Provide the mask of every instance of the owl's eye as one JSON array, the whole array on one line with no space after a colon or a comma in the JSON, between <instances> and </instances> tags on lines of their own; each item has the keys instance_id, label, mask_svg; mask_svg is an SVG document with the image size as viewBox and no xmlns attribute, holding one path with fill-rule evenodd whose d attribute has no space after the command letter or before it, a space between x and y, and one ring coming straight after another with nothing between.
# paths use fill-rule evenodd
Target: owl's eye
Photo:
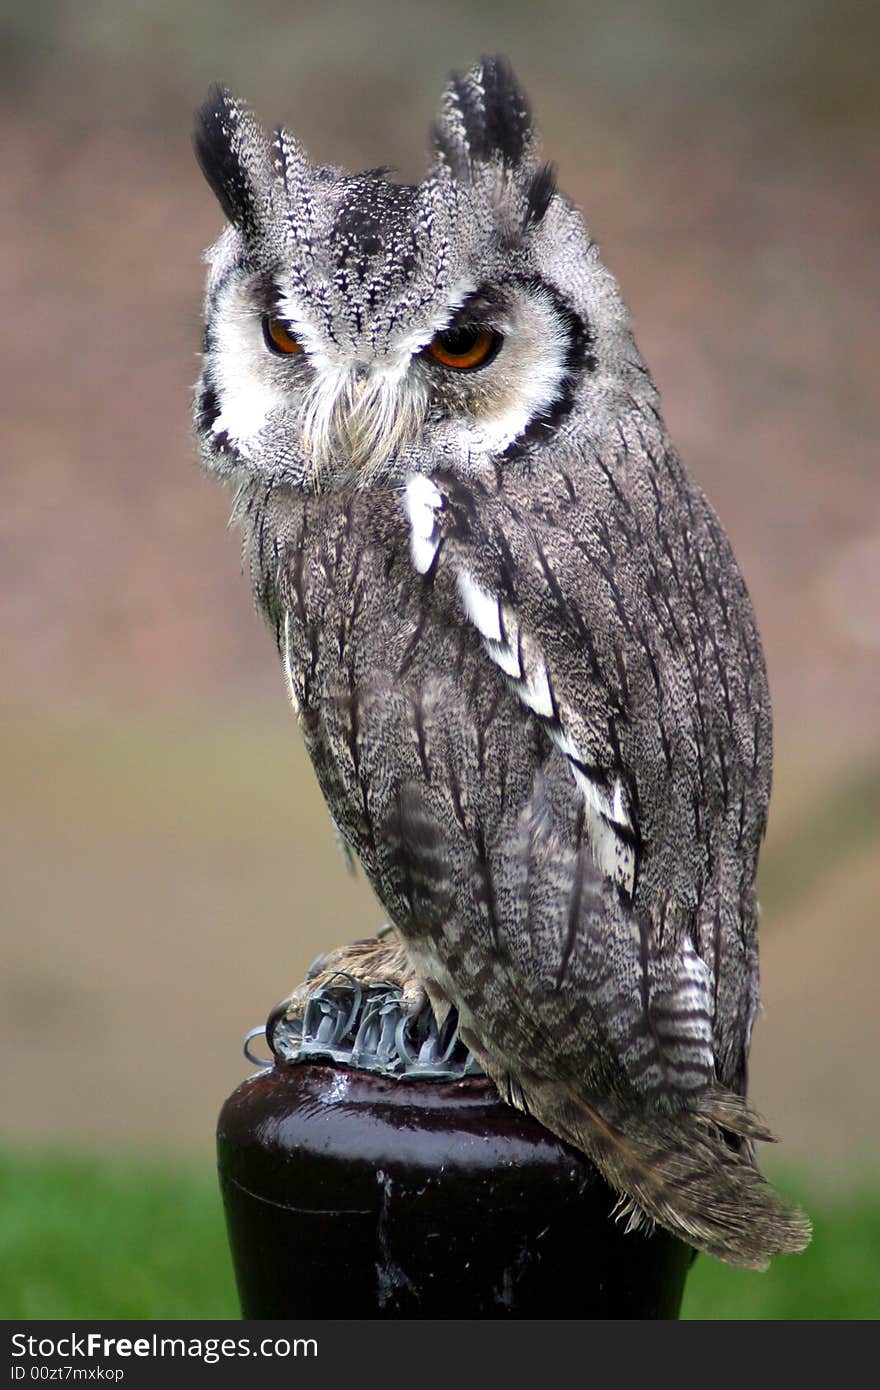
<instances>
[{"instance_id":1,"label":"owl's eye","mask_svg":"<svg viewBox=\"0 0 880 1390\"><path fill-rule=\"evenodd\" d=\"M474 370L487 364L498 353L503 336L491 330L474 326L461 326L448 329L435 335L428 346L427 352L445 366L458 370Z\"/></svg>"},{"instance_id":2,"label":"owl's eye","mask_svg":"<svg viewBox=\"0 0 880 1390\"><path fill-rule=\"evenodd\" d=\"M284 324L279 318L266 314L263 319L263 334L267 347L276 354L288 355L297 354L302 351L302 345L296 337L292 335Z\"/></svg>"}]
</instances>

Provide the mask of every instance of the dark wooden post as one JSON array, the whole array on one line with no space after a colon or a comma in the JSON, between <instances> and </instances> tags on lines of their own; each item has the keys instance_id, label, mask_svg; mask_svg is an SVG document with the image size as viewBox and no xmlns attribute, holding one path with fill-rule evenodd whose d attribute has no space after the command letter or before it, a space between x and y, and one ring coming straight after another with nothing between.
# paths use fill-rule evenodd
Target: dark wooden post
<instances>
[{"instance_id":1,"label":"dark wooden post","mask_svg":"<svg viewBox=\"0 0 880 1390\"><path fill-rule=\"evenodd\" d=\"M344 979L312 999L302 1027L277 1014L266 1026L276 1063L245 1081L225 1102L218 1124L219 1173L244 1318L676 1318L693 1252L665 1232L627 1234L612 1214L616 1199L588 1159L503 1102L455 1037L453 1018L439 1036L429 1016L410 1022L401 1015L396 991L386 987L365 990Z\"/></svg>"}]
</instances>

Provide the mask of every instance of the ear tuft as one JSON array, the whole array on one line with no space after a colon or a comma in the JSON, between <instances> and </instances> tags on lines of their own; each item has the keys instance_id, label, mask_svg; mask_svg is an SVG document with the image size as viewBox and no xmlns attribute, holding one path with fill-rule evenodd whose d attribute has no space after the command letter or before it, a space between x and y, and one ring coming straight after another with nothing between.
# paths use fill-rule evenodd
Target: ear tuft
<instances>
[{"instance_id":1,"label":"ear tuft","mask_svg":"<svg viewBox=\"0 0 880 1390\"><path fill-rule=\"evenodd\" d=\"M524 224L527 228L537 226L543 219L556 192L556 168L554 164L549 163L544 165L531 177L526 194L526 210Z\"/></svg>"},{"instance_id":2,"label":"ear tuft","mask_svg":"<svg viewBox=\"0 0 880 1390\"><path fill-rule=\"evenodd\" d=\"M433 131L435 147L440 158L460 181L467 179L476 165L499 161L505 168L517 167L527 159L533 147L532 118L528 99L519 85L507 58L500 56L484 57L477 66L464 75L453 73L444 93L439 120Z\"/></svg>"},{"instance_id":3,"label":"ear tuft","mask_svg":"<svg viewBox=\"0 0 880 1390\"><path fill-rule=\"evenodd\" d=\"M257 230L262 181L266 178L267 150L265 135L248 109L225 88L215 84L197 114L193 140L196 157L204 175L228 220L248 235Z\"/></svg>"}]
</instances>

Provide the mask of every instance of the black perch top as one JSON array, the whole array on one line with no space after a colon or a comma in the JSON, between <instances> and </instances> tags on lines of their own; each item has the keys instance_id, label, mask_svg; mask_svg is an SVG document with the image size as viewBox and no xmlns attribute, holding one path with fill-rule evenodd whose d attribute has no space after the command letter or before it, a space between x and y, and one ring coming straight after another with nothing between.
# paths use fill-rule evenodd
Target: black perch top
<instances>
[{"instance_id":1,"label":"black perch top","mask_svg":"<svg viewBox=\"0 0 880 1390\"><path fill-rule=\"evenodd\" d=\"M664 1231L627 1233L612 1214L617 1200L588 1159L503 1102L456 1036L454 1014L438 1033L429 1010L410 1020L402 1012L396 987L362 987L345 977L326 985L311 999L302 1023L277 1010L265 1028L276 1062L245 1081L226 1101L217 1124L220 1182L244 1318L676 1318L693 1252Z\"/></svg>"}]
</instances>

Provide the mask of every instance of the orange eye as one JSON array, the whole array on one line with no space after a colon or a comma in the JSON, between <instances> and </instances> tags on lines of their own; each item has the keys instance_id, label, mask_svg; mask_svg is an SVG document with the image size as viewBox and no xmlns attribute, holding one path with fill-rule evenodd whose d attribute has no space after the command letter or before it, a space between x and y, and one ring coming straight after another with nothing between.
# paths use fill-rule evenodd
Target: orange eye
<instances>
[{"instance_id":1,"label":"orange eye","mask_svg":"<svg viewBox=\"0 0 880 1390\"><path fill-rule=\"evenodd\" d=\"M292 335L280 319L267 314L263 319L263 332L265 341L268 348L275 353L286 355L298 354L302 351L302 347L298 339Z\"/></svg>"},{"instance_id":2,"label":"orange eye","mask_svg":"<svg viewBox=\"0 0 880 1390\"><path fill-rule=\"evenodd\" d=\"M488 329L472 326L453 327L435 335L427 349L430 355L445 366L458 370L474 370L487 364L496 354L502 342L501 335Z\"/></svg>"}]
</instances>

